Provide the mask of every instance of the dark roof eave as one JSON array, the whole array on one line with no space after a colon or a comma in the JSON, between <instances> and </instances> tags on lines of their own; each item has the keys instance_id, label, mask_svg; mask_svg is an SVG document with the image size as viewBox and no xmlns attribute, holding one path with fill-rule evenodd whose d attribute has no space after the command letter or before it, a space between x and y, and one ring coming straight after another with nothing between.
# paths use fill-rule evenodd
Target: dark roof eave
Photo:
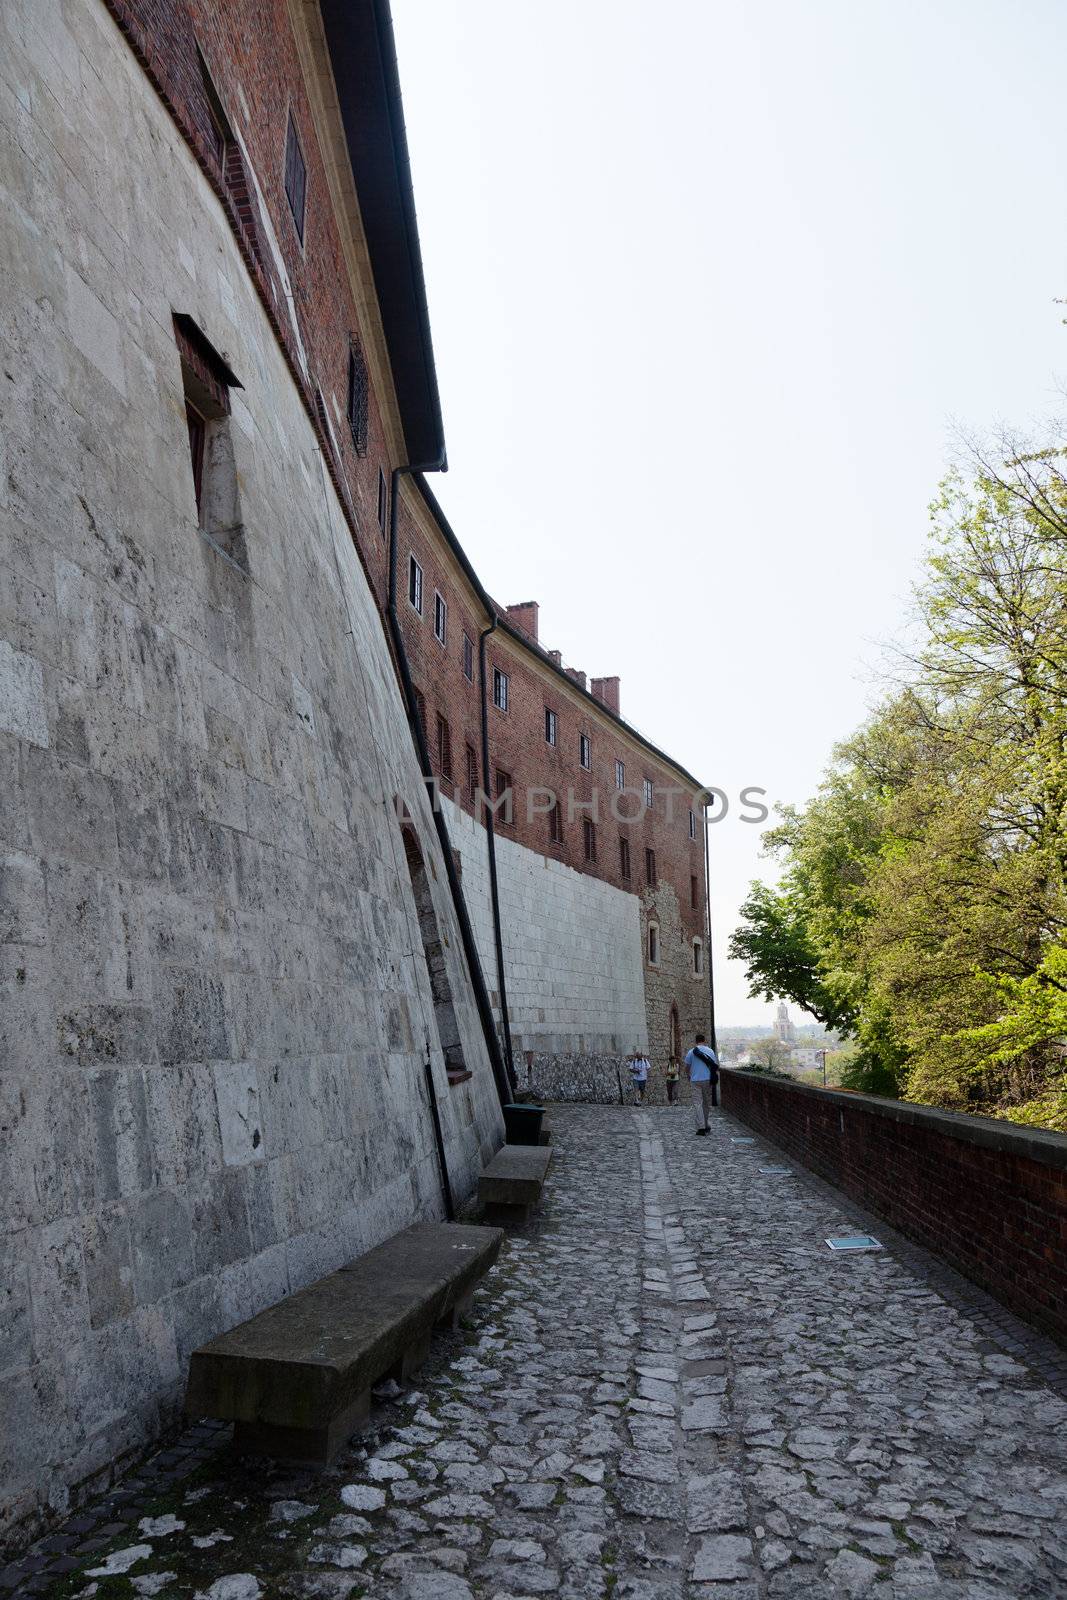
<instances>
[{"instance_id":1,"label":"dark roof eave","mask_svg":"<svg viewBox=\"0 0 1067 1600\"><path fill-rule=\"evenodd\" d=\"M423 474L419 472L413 475L416 483L447 543L486 612L496 620L496 626L564 681L572 690L584 696L597 711L615 723L652 755L682 775L700 792L710 789L679 763L637 730L622 717L580 684L537 643L507 620L485 589Z\"/></svg>"},{"instance_id":2,"label":"dark roof eave","mask_svg":"<svg viewBox=\"0 0 1067 1600\"><path fill-rule=\"evenodd\" d=\"M409 461L430 470L445 470L447 463L439 391L437 382L392 20L388 0L320 0L320 8L375 284Z\"/></svg>"}]
</instances>

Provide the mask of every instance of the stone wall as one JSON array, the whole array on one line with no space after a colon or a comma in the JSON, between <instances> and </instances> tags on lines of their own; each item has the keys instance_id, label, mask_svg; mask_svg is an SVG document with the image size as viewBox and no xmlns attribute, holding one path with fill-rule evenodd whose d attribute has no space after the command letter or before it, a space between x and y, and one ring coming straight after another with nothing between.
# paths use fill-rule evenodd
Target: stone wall
<instances>
[{"instance_id":1,"label":"stone wall","mask_svg":"<svg viewBox=\"0 0 1067 1600\"><path fill-rule=\"evenodd\" d=\"M428 1052L441 1105L452 1184L464 1194L501 1136L500 1118L437 843L381 624L309 419L221 204L104 8L45 1L0 9L0 450L0 1199L6 1224L0 1292L0 1526L29 1533L175 1416L189 1349L443 1204L423 1067ZM241 518L240 563L199 531L172 311L190 314L240 378L229 424ZM468 1081L449 1089L406 857L392 801L404 797L421 841Z\"/></svg>"},{"instance_id":2,"label":"stone wall","mask_svg":"<svg viewBox=\"0 0 1067 1600\"><path fill-rule=\"evenodd\" d=\"M516 1061L527 1052L544 1057L623 1057L635 1048L647 1048L639 899L498 834L496 839L498 877L510 1021ZM499 1009L485 830L452 802L442 798L450 834L461 861L463 887L495 1008Z\"/></svg>"},{"instance_id":3,"label":"stone wall","mask_svg":"<svg viewBox=\"0 0 1067 1600\"><path fill-rule=\"evenodd\" d=\"M904 1233L936 1253L1013 1310L1067 1344L1067 1136L996 1121L862 1095L819 1089L727 1068L721 1074L723 1108Z\"/></svg>"}]
</instances>

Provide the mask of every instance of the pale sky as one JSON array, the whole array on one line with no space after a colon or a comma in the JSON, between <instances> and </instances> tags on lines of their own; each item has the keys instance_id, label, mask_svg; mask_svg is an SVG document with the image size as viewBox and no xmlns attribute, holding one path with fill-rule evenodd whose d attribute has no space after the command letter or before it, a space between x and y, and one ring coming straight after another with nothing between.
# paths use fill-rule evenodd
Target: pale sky
<instances>
[{"instance_id":1,"label":"pale sky","mask_svg":"<svg viewBox=\"0 0 1067 1600\"><path fill-rule=\"evenodd\" d=\"M501 601L540 600L542 642L591 675L621 674L623 713L700 777L731 794L759 784L773 801L804 802L836 743L858 723L875 694L880 645L903 626L926 535L927 507L950 454L952 419L975 427L1058 415L1067 360L1066 295L1067 7L1057 0L559 0L392 0L450 466L433 486L488 589ZM710 832L718 1022L732 1025L770 1019L724 951L749 879L773 869L759 857L759 828L738 822L735 811Z\"/></svg>"}]
</instances>

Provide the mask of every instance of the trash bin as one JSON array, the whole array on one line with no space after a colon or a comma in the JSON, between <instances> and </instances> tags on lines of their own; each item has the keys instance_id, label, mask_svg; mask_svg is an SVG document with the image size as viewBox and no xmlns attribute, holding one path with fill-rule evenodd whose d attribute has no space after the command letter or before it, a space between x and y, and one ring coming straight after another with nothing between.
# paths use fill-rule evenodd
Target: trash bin
<instances>
[{"instance_id":1,"label":"trash bin","mask_svg":"<svg viewBox=\"0 0 1067 1600\"><path fill-rule=\"evenodd\" d=\"M536 1145L540 1143L541 1127L545 1109L541 1105L512 1103L503 1105L507 1144Z\"/></svg>"}]
</instances>

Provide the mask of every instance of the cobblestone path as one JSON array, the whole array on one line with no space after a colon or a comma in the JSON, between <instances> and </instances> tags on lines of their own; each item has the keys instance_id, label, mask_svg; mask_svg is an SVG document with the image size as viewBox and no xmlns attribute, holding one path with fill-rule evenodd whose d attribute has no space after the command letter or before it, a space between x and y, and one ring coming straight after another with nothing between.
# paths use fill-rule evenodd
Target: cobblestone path
<instances>
[{"instance_id":1,"label":"cobblestone path","mask_svg":"<svg viewBox=\"0 0 1067 1600\"><path fill-rule=\"evenodd\" d=\"M415 1392L384 1396L369 1431L330 1474L295 1471L214 1453L178 1482L137 1503L138 1481L103 1506L104 1525L53 1545L72 1569L63 1577L27 1576L27 1593L253 1600L287 1596L432 1600L559 1595L575 1600L688 1600L699 1595L980 1599L1067 1596L1067 1404L889 1251L835 1258L823 1241L856 1226L847 1202L797 1176L760 1172L775 1156L720 1114L708 1139L696 1139L685 1108L553 1107L556 1159L543 1215L512 1238L501 1263L479 1293L468 1331L440 1340Z\"/></svg>"}]
</instances>

